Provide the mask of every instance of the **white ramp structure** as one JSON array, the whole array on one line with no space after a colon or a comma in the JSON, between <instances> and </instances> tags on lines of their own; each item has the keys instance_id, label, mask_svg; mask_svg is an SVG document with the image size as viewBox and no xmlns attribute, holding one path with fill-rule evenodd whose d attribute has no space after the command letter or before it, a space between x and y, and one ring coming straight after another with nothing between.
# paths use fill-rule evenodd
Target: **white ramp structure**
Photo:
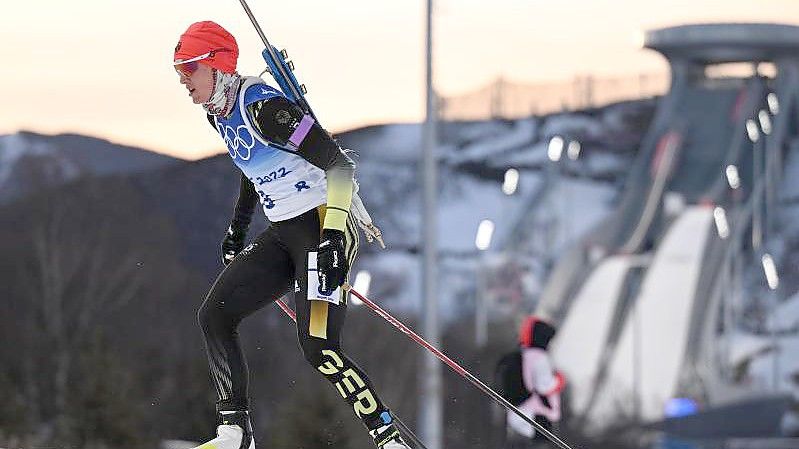
<instances>
[{"instance_id":1,"label":"white ramp structure","mask_svg":"<svg viewBox=\"0 0 799 449\"><path fill-rule=\"evenodd\" d=\"M615 324L613 319L617 301L624 287L626 277L634 261L632 256L618 255L606 259L593 272L581 289L574 302L573 309L561 326L559 332L563 336L554 340L550 348L555 365L564 373L570 385L571 393L571 406L574 413L581 415L585 413L591 400L593 391L597 383L603 356L606 350L606 344Z\"/></svg>"},{"instance_id":2,"label":"white ramp structure","mask_svg":"<svg viewBox=\"0 0 799 449\"><path fill-rule=\"evenodd\" d=\"M692 311L695 305L697 288L708 238L713 232L713 208L705 206L692 206L682 213L670 229L658 249L646 274L639 294L630 308L603 387L589 410L590 422L600 425L619 416L634 416L637 408L639 417L644 421L657 421L664 418L664 404L676 396L687 345Z\"/></svg>"},{"instance_id":3,"label":"white ramp structure","mask_svg":"<svg viewBox=\"0 0 799 449\"><path fill-rule=\"evenodd\" d=\"M536 311L560 328L552 343L553 360L567 377L567 408L582 428L599 432L634 423L669 425L685 411L677 406L688 403L697 422L696 433L704 435L752 436L771 425L753 415L742 420L724 410L746 409L757 400L764 400L764 392L736 378L729 343L736 330L729 286L735 268L757 260L769 221L763 211L775 210L775 185L780 180L790 143L799 137L799 27L785 24L689 24L647 32L645 45L668 59L672 75L671 89L660 101L613 213L561 257L546 284ZM730 62L750 68L750 74L714 76ZM722 231L713 210L725 212ZM732 166L737 174L734 187L726 175ZM763 405L776 411L779 401ZM726 413L722 419L706 417ZM760 70L766 62L770 70Z\"/></svg>"}]
</instances>

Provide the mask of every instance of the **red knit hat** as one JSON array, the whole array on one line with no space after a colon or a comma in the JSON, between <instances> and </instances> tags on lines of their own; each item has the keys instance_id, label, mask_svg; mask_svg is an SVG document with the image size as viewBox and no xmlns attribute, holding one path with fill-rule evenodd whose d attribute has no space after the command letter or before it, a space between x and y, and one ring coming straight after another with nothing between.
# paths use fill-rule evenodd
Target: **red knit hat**
<instances>
[{"instance_id":1,"label":"red knit hat","mask_svg":"<svg viewBox=\"0 0 799 449\"><path fill-rule=\"evenodd\" d=\"M235 73L238 54L238 48L235 38L224 28L212 21L203 21L192 24L181 36L174 52L174 61L191 59L213 51L211 56L202 60L202 62L225 73Z\"/></svg>"}]
</instances>

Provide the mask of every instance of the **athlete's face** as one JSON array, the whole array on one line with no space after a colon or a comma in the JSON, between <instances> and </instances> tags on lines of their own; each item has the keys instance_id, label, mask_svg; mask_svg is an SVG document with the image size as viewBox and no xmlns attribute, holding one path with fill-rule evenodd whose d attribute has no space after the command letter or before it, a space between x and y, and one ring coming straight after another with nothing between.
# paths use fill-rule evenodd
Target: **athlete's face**
<instances>
[{"instance_id":1,"label":"athlete's face","mask_svg":"<svg viewBox=\"0 0 799 449\"><path fill-rule=\"evenodd\" d=\"M188 76L184 73L179 72L180 82L188 90L194 104L201 104L206 102L210 99L213 89L213 70L211 66L199 62L196 70Z\"/></svg>"}]
</instances>

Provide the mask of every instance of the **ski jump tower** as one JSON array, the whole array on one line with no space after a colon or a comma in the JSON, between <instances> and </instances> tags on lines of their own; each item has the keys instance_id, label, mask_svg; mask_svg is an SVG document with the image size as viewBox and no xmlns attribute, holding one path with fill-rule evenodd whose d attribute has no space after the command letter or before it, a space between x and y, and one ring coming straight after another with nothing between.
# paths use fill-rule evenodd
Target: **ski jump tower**
<instances>
[{"instance_id":1,"label":"ski jump tower","mask_svg":"<svg viewBox=\"0 0 799 449\"><path fill-rule=\"evenodd\" d=\"M629 175L617 210L561 258L547 284L537 311L560 326L552 348L554 360L570 381L572 414L590 429L600 430L621 422L659 423L669 417L676 403L700 404L696 418L746 405L750 412L714 421L726 429L715 429L716 434L749 435L772 432L779 401L763 403L764 393L738 382L731 373L741 363L740 345L731 342L741 334L737 323L742 303L748 300L740 290L740 271L756 264L776 226L773 216L778 202L777 188L789 149L797 144L799 85L799 27L773 24L708 24L671 27L647 32L645 47L660 52L670 62L672 77L671 89L661 100ZM714 76L716 68L733 62L753 69L749 75ZM696 428L709 429L706 421Z\"/></svg>"}]
</instances>

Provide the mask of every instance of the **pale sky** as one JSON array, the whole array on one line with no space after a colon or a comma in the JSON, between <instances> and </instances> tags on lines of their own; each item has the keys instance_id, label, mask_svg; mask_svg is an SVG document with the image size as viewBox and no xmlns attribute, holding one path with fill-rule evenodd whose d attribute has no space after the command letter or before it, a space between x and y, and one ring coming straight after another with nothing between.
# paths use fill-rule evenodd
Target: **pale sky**
<instances>
[{"instance_id":1,"label":"pale sky","mask_svg":"<svg viewBox=\"0 0 799 449\"><path fill-rule=\"evenodd\" d=\"M262 45L237 0L29 0L23 1L5 0L0 18L0 99L0 135L26 129L44 133L73 132L83 133L186 158L194 159L223 151L222 141L205 120L201 107L192 104L171 65L172 52L179 36L192 21L215 20L234 34L240 46L239 73L255 76L263 70ZM561 80L584 74L621 75L667 71L666 63L658 54L635 47L641 30L697 22L774 22L799 25L799 0L437 0L435 23L435 84L442 95L462 93L481 86L501 75L515 81ZM424 114L424 0L319 0L249 1L272 43L290 52L300 80L309 87L308 99L323 125L333 132L375 123L421 121Z\"/></svg>"}]
</instances>

